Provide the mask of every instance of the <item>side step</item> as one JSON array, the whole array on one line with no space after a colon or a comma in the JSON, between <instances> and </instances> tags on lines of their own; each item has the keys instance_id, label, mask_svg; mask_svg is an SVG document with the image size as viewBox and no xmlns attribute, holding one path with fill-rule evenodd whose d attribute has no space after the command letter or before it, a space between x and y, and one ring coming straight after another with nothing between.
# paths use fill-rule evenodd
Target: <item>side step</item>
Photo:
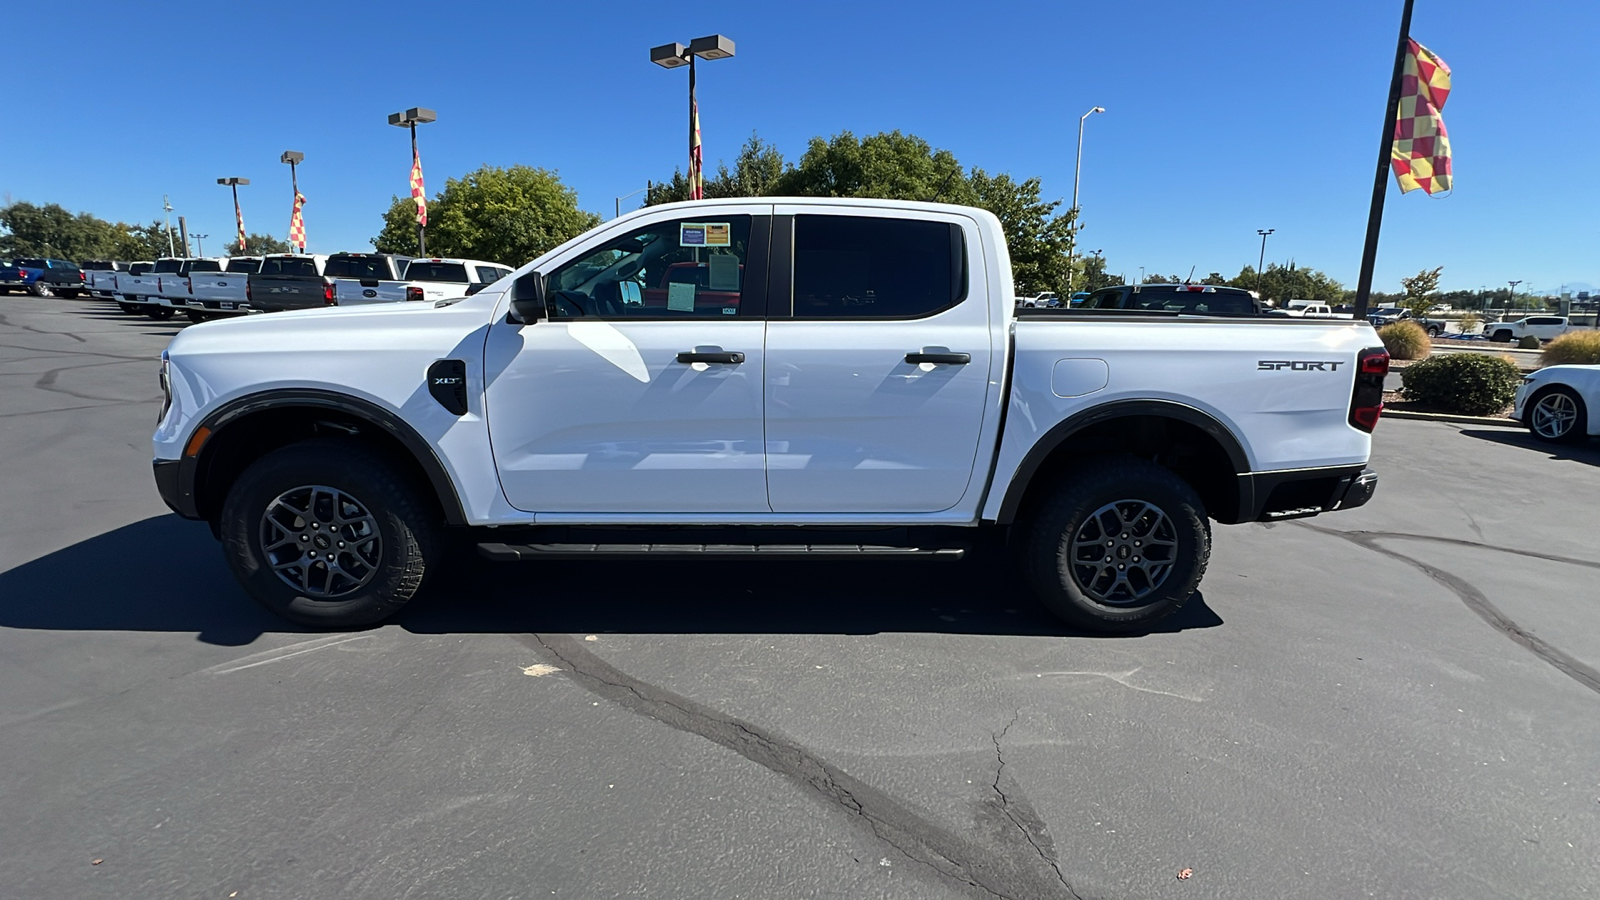
<instances>
[{"instance_id":1,"label":"side step","mask_svg":"<svg viewBox=\"0 0 1600 900\"><path fill-rule=\"evenodd\" d=\"M485 542L477 544L480 555L489 560L504 562L632 557L695 559L744 559L803 558L808 559L911 558L955 561L964 558L967 549L960 547L930 548L850 544L686 544L562 543L516 544Z\"/></svg>"}]
</instances>

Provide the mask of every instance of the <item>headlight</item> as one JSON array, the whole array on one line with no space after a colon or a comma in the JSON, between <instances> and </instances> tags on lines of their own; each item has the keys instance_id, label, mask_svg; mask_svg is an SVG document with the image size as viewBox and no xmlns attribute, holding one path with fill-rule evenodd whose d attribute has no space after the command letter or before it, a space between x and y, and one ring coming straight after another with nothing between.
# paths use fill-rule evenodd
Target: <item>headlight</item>
<instances>
[{"instance_id":1,"label":"headlight","mask_svg":"<svg viewBox=\"0 0 1600 900\"><path fill-rule=\"evenodd\" d=\"M162 405L158 417L158 424L163 421L171 407L172 398L169 371L170 363L167 351L163 350L161 356L161 363L159 375L159 380L163 395Z\"/></svg>"}]
</instances>

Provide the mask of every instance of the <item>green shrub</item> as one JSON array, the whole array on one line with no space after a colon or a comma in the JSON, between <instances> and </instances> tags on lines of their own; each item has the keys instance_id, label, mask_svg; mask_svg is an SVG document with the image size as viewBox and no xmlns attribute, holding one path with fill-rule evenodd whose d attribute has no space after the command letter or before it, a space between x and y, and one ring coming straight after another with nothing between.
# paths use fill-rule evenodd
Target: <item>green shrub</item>
<instances>
[{"instance_id":1,"label":"green shrub","mask_svg":"<svg viewBox=\"0 0 1600 900\"><path fill-rule=\"evenodd\" d=\"M1415 322L1401 321L1379 328L1377 333L1392 359L1414 360L1426 357L1431 350L1431 341L1425 330Z\"/></svg>"},{"instance_id":2,"label":"green shrub","mask_svg":"<svg viewBox=\"0 0 1600 900\"><path fill-rule=\"evenodd\" d=\"M1518 349L1531 350L1538 350L1542 345L1540 339L1531 335L1526 335L1518 340Z\"/></svg>"},{"instance_id":3,"label":"green shrub","mask_svg":"<svg viewBox=\"0 0 1600 900\"><path fill-rule=\"evenodd\" d=\"M1516 365L1504 358L1473 353L1453 353L1432 357L1408 367L1402 371L1403 391L1407 398L1453 412L1471 415L1486 415L1498 413L1512 403L1522 376Z\"/></svg>"},{"instance_id":4,"label":"green shrub","mask_svg":"<svg viewBox=\"0 0 1600 900\"><path fill-rule=\"evenodd\" d=\"M1543 362L1547 365L1572 364L1600 364L1600 331L1584 331L1569 333L1556 338L1544 349Z\"/></svg>"},{"instance_id":5,"label":"green shrub","mask_svg":"<svg viewBox=\"0 0 1600 900\"><path fill-rule=\"evenodd\" d=\"M1471 333L1480 325L1481 320L1478 315L1469 312L1463 315L1459 321L1459 330L1463 333Z\"/></svg>"}]
</instances>

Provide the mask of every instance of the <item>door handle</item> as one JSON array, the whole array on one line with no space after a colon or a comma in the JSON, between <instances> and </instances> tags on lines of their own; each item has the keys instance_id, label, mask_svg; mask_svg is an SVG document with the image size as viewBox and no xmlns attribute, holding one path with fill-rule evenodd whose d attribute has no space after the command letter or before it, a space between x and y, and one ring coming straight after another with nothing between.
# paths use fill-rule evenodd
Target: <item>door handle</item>
<instances>
[{"instance_id":1,"label":"door handle","mask_svg":"<svg viewBox=\"0 0 1600 900\"><path fill-rule=\"evenodd\" d=\"M745 354L737 351L686 351L677 353L676 362L681 363L702 363L739 364L745 361Z\"/></svg>"},{"instance_id":2,"label":"door handle","mask_svg":"<svg viewBox=\"0 0 1600 900\"><path fill-rule=\"evenodd\" d=\"M971 354L962 352L919 352L906 353L905 362L913 364L931 363L938 364L965 365L971 362Z\"/></svg>"}]
</instances>

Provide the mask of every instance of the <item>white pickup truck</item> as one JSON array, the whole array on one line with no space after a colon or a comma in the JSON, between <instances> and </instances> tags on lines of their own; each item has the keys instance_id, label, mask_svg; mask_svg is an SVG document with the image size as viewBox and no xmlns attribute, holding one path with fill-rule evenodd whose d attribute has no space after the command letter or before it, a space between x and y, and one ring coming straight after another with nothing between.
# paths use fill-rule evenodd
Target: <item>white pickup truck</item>
<instances>
[{"instance_id":1,"label":"white pickup truck","mask_svg":"<svg viewBox=\"0 0 1600 900\"><path fill-rule=\"evenodd\" d=\"M401 255L378 253L341 253L330 256L326 269L328 276L334 279L335 305L352 306L404 300L403 284L398 290L392 286L402 283L407 265L412 258Z\"/></svg>"},{"instance_id":2,"label":"white pickup truck","mask_svg":"<svg viewBox=\"0 0 1600 900\"><path fill-rule=\"evenodd\" d=\"M262 257L241 256L226 258L216 270L203 271L198 267L192 269L188 279L189 296L185 305L186 316L192 322L201 322L219 318L243 315L248 312L248 276L259 271Z\"/></svg>"},{"instance_id":3,"label":"white pickup truck","mask_svg":"<svg viewBox=\"0 0 1600 900\"><path fill-rule=\"evenodd\" d=\"M1005 544L1045 605L1077 628L1142 631L1193 596L1210 555L1211 524L1286 519L1360 506L1374 494L1377 475L1366 468L1389 359L1368 322L1194 315L1164 310L1014 310L1011 265L999 220L980 209L917 202L792 198L705 201L654 206L616 219L559 246L477 295L429 303L309 310L194 326L175 338L161 361L165 400L153 438L155 483L172 510L210 523L239 582L264 606L297 622L328 628L372 624L396 612L435 572L451 530L494 560L652 558L945 560Z\"/></svg>"},{"instance_id":4,"label":"white pickup truck","mask_svg":"<svg viewBox=\"0 0 1600 900\"><path fill-rule=\"evenodd\" d=\"M336 305L347 306L377 304L410 301L434 301L473 294L510 273L511 269L500 264L479 260L448 258L417 258L409 261L400 280L347 279L335 282Z\"/></svg>"},{"instance_id":5,"label":"white pickup truck","mask_svg":"<svg viewBox=\"0 0 1600 900\"><path fill-rule=\"evenodd\" d=\"M116 281L118 273L129 271L130 263L122 261L104 260L91 260L82 263L81 268L84 273L87 290L90 296L105 299L113 299L116 294Z\"/></svg>"},{"instance_id":6,"label":"white pickup truck","mask_svg":"<svg viewBox=\"0 0 1600 900\"><path fill-rule=\"evenodd\" d=\"M155 265L154 261L136 261L128 264L127 271L118 271L111 273L111 281L112 299L116 301L122 312L129 314L138 314L143 310L129 300L133 296L135 284L138 280L152 271Z\"/></svg>"},{"instance_id":7,"label":"white pickup truck","mask_svg":"<svg viewBox=\"0 0 1600 900\"><path fill-rule=\"evenodd\" d=\"M1483 330L1484 336L1490 341L1504 343L1530 336L1543 341L1549 341L1566 333L1571 329L1567 317L1543 315L1534 315L1510 322L1499 322L1486 324Z\"/></svg>"},{"instance_id":8,"label":"white pickup truck","mask_svg":"<svg viewBox=\"0 0 1600 900\"><path fill-rule=\"evenodd\" d=\"M167 318L180 311L187 311L193 296L192 278L196 275L204 276L217 274L223 271L228 261L228 257L196 258L186 260L178 277L158 277L158 294L156 301L158 308L165 311L158 318ZM154 315L153 311L146 309L147 314Z\"/></svg>"},{"instance_id":9,"label":"white pickup truck","mask_svg":"<svg viewBox=\"0 0 1600 900\"><path fill-rule=\"evenodd\" d=\"M136 268L125 276L118 276L118 288L123 298L120 304L125 312L143 313L155 319L169 319L174 313L170 305L162 306L161 293L164 279L178 282L186 278L190 259L170 258L158 258L148 272L140 273Z\"/></svg>"}]
</instances>

